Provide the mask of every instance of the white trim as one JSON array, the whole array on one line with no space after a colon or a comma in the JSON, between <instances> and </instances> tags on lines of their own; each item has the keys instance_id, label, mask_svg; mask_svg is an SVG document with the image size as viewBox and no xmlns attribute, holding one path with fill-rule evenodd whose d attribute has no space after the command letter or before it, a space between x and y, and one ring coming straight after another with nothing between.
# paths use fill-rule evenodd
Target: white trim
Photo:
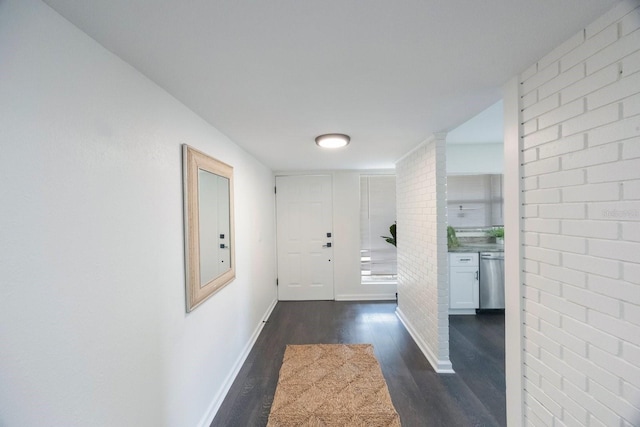
<instances>
[{"instance_id":1,"label":"white trim","mask_svg":"<svg viewBox=\"0 0 640 427\"><path fill-rule=\"evenodd\" d=\"M324 174L347 173L352 173L368 175L395 175L395 166L394 168L378 169L339 169L303 170L294 170L274 171L274 176L292 176L305 175Z\"/></svg>"},{"instance_id":2,"label":"white trim","mask_svg":"<svg viewBox=\"0 0 640 427\"><path fill-rule=\"evenodd\" d=\"M505 256L505 364L507 425L512 426L524 426L523 344L522 271L523 259L521 249L521 220L522 214L521 209L521 183L522 179L520 140L520 85L517 77L513 77L504 87L504 196Z\"/></svg>"},{"instance_id":3,"label":"white trim","mask_svg":"<svg viewBox=\"0 0 640 427\"><path fill-rule=\"evenodd\" d=\"M278 300L274 299L254 331L248 342L230 371L218 392L214 397L205 414L198 423L198 427L208 427L212 422L220 407L231 387L239 372L251 351L266 322L277 304Z\"/></svg>"},{"instance_id":4,"label":"white trim","mask_svg":"<svg viewBox=\"0 0 640 427\"><path fill-rule=\"evenodd\" d=\"M432 353L426 344L417 333L415 328L403 313L399 307L396 310L396 314L416 343L431 365L438 374L454 374L455 372L449 359L443 360L438 360L436 356Z\"/></svg>"},{"instance_id":5,"label":"white trim","mask_svg":"<svg viewBox=\"0 0 640 427\"><path fill-rule=\"evenodd\" d=\"M392 293L366 294L344 294L336 295L335 301L396 301L396 293L394 292Z\"/></svg>"}]
</instances>

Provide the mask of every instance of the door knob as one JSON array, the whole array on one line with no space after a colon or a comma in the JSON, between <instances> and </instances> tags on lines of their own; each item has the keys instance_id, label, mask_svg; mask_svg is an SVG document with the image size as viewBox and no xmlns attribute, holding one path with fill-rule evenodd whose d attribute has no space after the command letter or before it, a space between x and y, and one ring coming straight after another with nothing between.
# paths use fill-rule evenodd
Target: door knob
<instances>
[{"instance_id":1,"label":"door knob","mask_svg":"<svg viewBox=\"0 0 640 427\"><path fill-rule=\"evenodd\" d=\"M332 243L328 242L325 246L324 244L323 247L330 248L332 247Z\"/></svg>"}]
</instances>

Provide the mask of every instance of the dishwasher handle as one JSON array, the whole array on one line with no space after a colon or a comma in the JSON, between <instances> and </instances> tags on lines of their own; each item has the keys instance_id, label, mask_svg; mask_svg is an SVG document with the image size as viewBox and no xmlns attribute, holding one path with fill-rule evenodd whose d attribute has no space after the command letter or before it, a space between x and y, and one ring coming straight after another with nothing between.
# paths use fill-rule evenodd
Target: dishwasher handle
<instances>
[{"instance_id":1,"label":"dishwasher handle","mask_svg":"<svg viewBox=\"0 0 640 427\"><path fill-rule=\"evenodd\" d=\"M504 253L502 252L488 252L484 253L480 254L481 259L490 260L504 260Z\"/></svg>"}]
</instances>

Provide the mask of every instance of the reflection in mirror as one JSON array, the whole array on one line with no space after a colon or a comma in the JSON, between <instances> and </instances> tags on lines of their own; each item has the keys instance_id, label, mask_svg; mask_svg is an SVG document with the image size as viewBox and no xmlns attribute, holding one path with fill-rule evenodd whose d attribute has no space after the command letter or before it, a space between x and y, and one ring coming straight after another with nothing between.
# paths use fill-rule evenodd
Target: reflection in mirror
<instances>
[{"instance_id":1,"label":"reflection in mirror","mask_svg":"<svg viewBox=\"0 0 640 427\"><path fill-rule=\"evenodd\" d=\"M202 287L231 268L229 245L229 179L199 168L198 173L199 220L200 268L200 286Z\"/></svg>"},{"instance_id":2,"label":"reflection in mirror","mask_svg":"<svg viewBox=\"0 0 640 427\"><path fill-rule=\"evenodd\" d=\"M233 168L230 166L192 148L183 145L184 177L185 235L187 312L200 304L235 278L235 267L233 191Z\"/></svg>"}]
</instances>

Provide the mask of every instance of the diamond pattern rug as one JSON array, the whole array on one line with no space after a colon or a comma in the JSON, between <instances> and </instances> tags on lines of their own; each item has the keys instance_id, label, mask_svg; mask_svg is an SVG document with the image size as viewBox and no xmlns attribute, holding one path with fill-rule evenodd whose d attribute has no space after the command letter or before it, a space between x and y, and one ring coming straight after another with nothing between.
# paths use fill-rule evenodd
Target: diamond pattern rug
<instances>
[{"instance_id":1,"label":"diamond pattern rug","mask_svg":"<svg viewBox=\"0 0 640 427\"><path fill-rule=\"evenodd\" d=\"M391 401L387 386L371 344L318 344L314 345L287 345L268 422L268 427L312 426L316 427L333 426L392 427L400 426L400 419Z\"/></svg>"}]
</instances>

